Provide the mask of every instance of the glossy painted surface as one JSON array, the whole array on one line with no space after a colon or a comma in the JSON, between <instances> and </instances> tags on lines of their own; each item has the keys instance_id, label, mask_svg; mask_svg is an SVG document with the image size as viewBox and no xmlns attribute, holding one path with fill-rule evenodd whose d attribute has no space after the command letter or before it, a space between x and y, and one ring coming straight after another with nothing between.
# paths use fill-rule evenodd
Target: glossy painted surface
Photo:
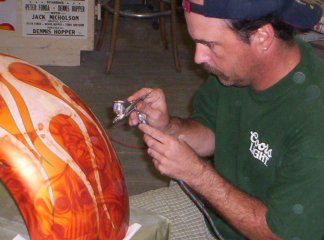
<instances>
[{"instance_id":1,"label":"glossy painted surface","mask_svg":"<svg viewBox=\"0 0 324 240\"><path fill-rule=\"evenodd\" d=\"M115 152L104 130L96 118L80 99L64 84L56 78L40 68L18 59L0 54L0 178L11 193L22 214L31 239L122 239L126 233L128 226L129 213L128 196L123 175Z\"/></svg>"}]
</instances>

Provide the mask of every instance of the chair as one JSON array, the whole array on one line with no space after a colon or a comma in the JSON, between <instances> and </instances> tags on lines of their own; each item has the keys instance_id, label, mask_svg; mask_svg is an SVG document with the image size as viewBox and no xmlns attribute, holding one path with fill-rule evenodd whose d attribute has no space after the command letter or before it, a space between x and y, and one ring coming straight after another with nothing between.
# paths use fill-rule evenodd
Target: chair
<instances>
[{"instance_id":1,"label":"chair","mask_svg":"<svg viewBox=\"0 0 324 240\"><path fill-rule=\"evenodd\" d=\"M113 14L112 31L109 49L108 59L106 68L106 72L110 72L112 67L113 60L116 47L119 23L119 17L121 16L137 18L159 18L159 25L161 38L164 48L168 50L168 44L166 36L165 17L170 15L171 23L171 40L172 52L176 71L179 72L181 71L180 61L179 59L177 46L176 35L176 6L177 8L176 0L170 0L170 9L165 9L165 3L163 0L159 0L159 11L154 11L142 13L132 13L128 11L121 11L121 0L114 0L111 7L110 2L105 2L102 4L103 12L102 23L96 47L97 50L100 50L103 44L104 36L107 31L108 27L108 23L109 13Z\"/></svg>"}]
</instances>

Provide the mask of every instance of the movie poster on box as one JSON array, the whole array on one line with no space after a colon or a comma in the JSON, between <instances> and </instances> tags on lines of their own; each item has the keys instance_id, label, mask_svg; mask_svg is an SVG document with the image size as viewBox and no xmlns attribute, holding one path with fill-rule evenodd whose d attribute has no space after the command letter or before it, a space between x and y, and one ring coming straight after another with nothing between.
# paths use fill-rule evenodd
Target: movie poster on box
<instances>
[{"instance_id":1,"label":"movie poster on box","mask_svg":"<svg viewBox=\"0 0 324 240\"><path fill-rule=\"evenodd\" d=\"M16 0L0 0L0 30L4 30L15 31L16 27Z\"/></svg>"},{"instance_id":2,"label":"movie poster on box","mask_svg":"<svg viewBox=\"0 0 324 240\"><path fill-rule=\"evenodd\" d=\"M22 0L22 22L23 36L28 37L47 37L60 38L83 39L87 39L88 0Z\"/></svg>"}]
</instances>

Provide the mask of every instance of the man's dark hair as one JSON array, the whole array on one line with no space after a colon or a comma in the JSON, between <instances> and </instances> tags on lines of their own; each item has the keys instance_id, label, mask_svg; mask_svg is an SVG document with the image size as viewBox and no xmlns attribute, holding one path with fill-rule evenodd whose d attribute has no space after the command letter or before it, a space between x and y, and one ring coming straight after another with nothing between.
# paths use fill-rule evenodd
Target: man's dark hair
<instances>
[{"instance_id":1,"label":"man's dark hair","mask_svg":"<svg viewBox=\"0 0 324 240\"><path fill-rule=\"evenodd\" d=\"M280 19L279 17L273 16L266 16L268 17L264 17L257 20L228 20L231 29L232 28L237 33L242 41L246 43L250 43L250 36L259 28L267 24L271 24L273 27L276 33L276 37L288 43L292 42L296 33L300 32L298 29L292 26L287 24Z\"/></svg>"}]
</instances>

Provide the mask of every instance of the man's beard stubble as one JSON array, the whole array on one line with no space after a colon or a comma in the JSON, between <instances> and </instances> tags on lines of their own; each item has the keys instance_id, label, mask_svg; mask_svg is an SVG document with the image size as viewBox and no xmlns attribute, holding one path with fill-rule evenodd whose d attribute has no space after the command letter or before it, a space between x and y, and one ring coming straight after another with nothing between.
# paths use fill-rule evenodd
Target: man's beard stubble
<instances>
[{"instance_id":1,"label":"man's beard stubble","mask_svg":"<svg viewBox=\"0 0 324 240\"><path fill-rule=\"evenodd\" d=\"M229 77L226 75L221 71L213 67L212 67L207 63L203 63L201 64L204 69L210 73L217 76L219 80L223 85L228 86L232 85L232 83L230 82L228 82Z\"/></svg>"}]
</instances>

